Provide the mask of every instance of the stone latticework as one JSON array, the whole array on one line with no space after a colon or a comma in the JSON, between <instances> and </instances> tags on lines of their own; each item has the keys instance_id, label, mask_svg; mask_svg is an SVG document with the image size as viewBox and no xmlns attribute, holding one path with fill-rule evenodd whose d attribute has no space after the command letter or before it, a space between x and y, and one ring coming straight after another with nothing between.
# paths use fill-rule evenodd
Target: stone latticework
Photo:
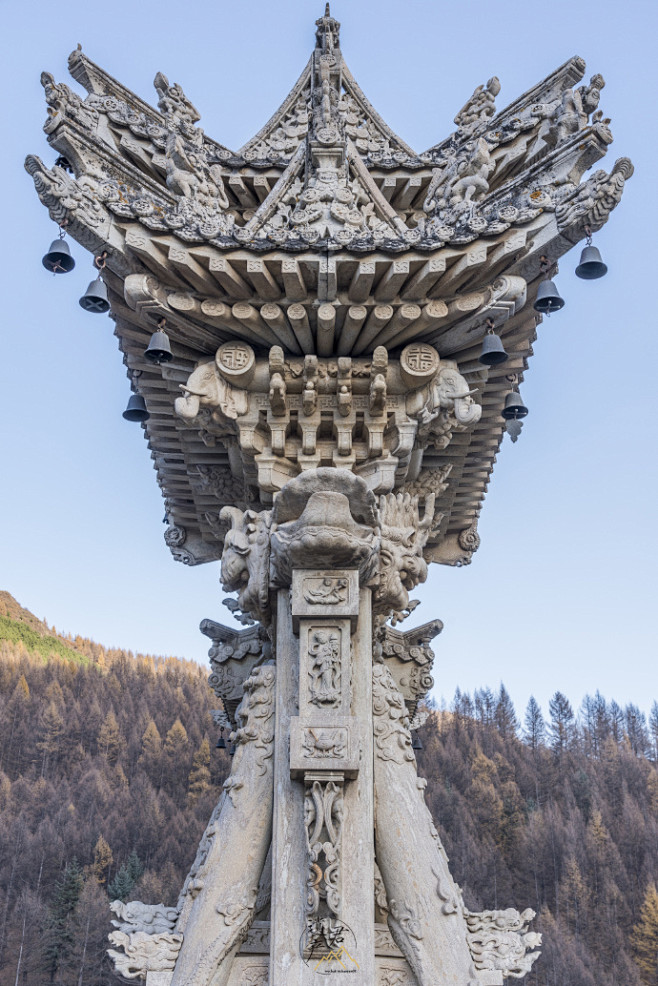
<instances>
[{"instance_id":1,"label":"stone latticework","mask_svg":"<svg viewBox=\"0 0 658 986\"><path fill-rule=\"evenodd\" d=\"M418 604L409 595L426 578L429 564L467 565L479 544L476 522L505 427L501 412L507 393L523 378L540 319L532 308L539 283L567 250L606 222L633 170L627 158L585 177L613 139L599 106L603 77L583 83L585 62L575 57L505 109L497 110L498 78L479 86L455 116L455 131L420 155L392 132L367 100L342 59L338 24L327 9L317 23L315 50L289 97L259 133L236 153L209 138L199 126L199 115L181 87L156 74L157 110L127 90L78 50L69 58L72 77L88 91L85 99L44 72L48 140L60 157L51 169L31 155L25 164L51 217L105 263L102 271L125 365L150 414L144 428L167 509L166 542L176 560L192 565L221 559L221 581L241 630L204 620L202 631L212 639L210 682L223 706L216 720L232 731L233 767L176 906L116 903L111 955L123 979L146 979L147 986L307 986L318 975L349 971L356 986L494 986L531 969L541 937L528 929L531 910L467 911L423 797L409 731L423 722L422 700L433 684L431 640L443 629L439 619L409 631L397 627ZM149 364L143 353L158 324L169 333L174 359L165 366ZM504 364L485 367L478 359L483 338L493 327L511 358Z\"/></svg>"}]
</instances>

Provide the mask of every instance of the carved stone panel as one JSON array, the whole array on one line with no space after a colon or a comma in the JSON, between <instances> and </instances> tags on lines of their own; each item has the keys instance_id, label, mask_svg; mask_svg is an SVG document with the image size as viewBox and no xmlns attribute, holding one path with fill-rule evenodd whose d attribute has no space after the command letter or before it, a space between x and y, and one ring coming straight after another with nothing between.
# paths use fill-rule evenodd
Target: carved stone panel
<instances>
[{"instance_id":1,"label":"carved stone panel","mask_svg":"<svg viewBox=\"0 0 658 986\"><path fill-rule=\"evenodd\" d=\"M343 619L349 617L353 630L356 625L359 603L359 584L358 571L354 569L337 571L318 569L316 570L297 570L293 571L292 592L292 605L293 625L295 632L299 632L299 618Z\"/></svg>"},{"instance_id":2,"label":"carved stone panel","mask_svg":"<svg viewBox=\"0 0 658 986\"><path fill-rule=\"evenodd\" d=\"M328 771L344 773L348 777L355 777L358 771L360 755L359 724L355 718L344 716L335 716L328 722L316 719L303 719L297 716L291 719L290 747L292 776L301 776L307 771Z\"/></svg>"},{"instance_id":3,"label":"carved stone panel","mask_svg":"<svg viewBox=\"0 0 658 986\"><path fill-rule=\"evenodd\" d=\"M349 715L350 709L351 650L350 624L347 619L310 620L302 619L299 623L300 649L300 680L299 707L302 718L311 715L317 719L333 722L336 715Z\"/></svg>"}]
</instances>

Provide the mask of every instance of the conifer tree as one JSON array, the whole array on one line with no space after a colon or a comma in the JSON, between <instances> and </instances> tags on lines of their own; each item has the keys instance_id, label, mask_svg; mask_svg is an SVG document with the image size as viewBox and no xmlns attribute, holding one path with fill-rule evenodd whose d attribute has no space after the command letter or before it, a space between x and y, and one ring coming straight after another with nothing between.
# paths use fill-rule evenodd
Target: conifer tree
<instances>
[{"instance_id":1,"label":"conifer tree","mask_svg":"<svg viewBox=\"0 0 658 986\"><path fill-rule=\"evenodd\" d=\"M125 902L129 899L136 882L132 877L126 865L122 864L119 868L114 878L108 882L107 891L110 900L120 900Z\"/></svg>"},{"instance_id":2,"label":"conifer tree","mask_svg":"<svg viewBox=\"0 0 658 986\"><path fill-rule=\"evenodd\" d=\"M575 716L571 705L563 693L556 691L549 703L550 724L549 729L553 748L558 755L571 746L575 732Z\"/></svg>"},{"instance_id":3,"label":"conifer tree","mask_svg":"<svg viewBox=\"0 0 658 986\"><path fill-rule=\"evenodd\" d=\"M144 768L153 783L158 787L160 786L164 766L161 736L152 717L148 722L141 741L141 752L137 763Z\"/></svg>"},{"instance_id":4,"label":"conifer tree","mask_svg":"<svg viewBox=\"0 0 658 986\"><path fill-rule=\"evenodd\" d=\"M54 895L48 913L47 925L44 931L44 953L45 970L48 974L50 983L54 982L59 968L70 952L73 944L73 934L71 926L71 920L84 885L83 873L75 857L66 867L63 876L55 885Z\"/></svg>"},{"instance_id":5,"label":"conifer tree","mask_svg":"<svg viewBox=\"0 0 658 986\"><path fill-rule=\"evenodd\" d=\"M55 701L51 701L43 712L41 727L41 737L36 746L42 756L42 764L41 771L42 777L46 775L48 762L59 756L65 726Z\"/></svg>"},{"instance_id":6,"label":"conifer tree","mask_svg":"<svg viewBox=\"0 0 658 986\"><path fill-rule=\"evenodd\" d=\"M513 703L503 683L501 683L499 693L494 712L494 722L500 734L506 739L516 736L519 726L518 718L517 718Z\"/></svg>"},{"instance_id":7,"label":"conifer tree","mask_svg":"<svg viewBox=\"0 0 658 986\"><path fill-rule=\"evenodd\" d=\"M658 701L654 701L651 708L649 719L649 728L651 740L652 752L652 756L655 761L658 761Z\"/></svg>"},{"instance_id":8,"label":"conifer tree","mask_svg":"<svg viewBox=\"0 0 658 986\"><path fill-rule=\"evenodd\" d=\"M655 884L650 884L647 889L643 905L640 914L640 920L634 927L631 937L631 942L636 962L639 968L642 981L646 986L658 986L658 893Z\"/></svg>"},{"instance_id":9,"label":"conifer tree","mask_svg":"<svg viewBox=\"0 0 658 986\"><path fill-rule=\"evenodd\" d=\"M112 763L116 761L123 749L124 743L114 711L110 710L107 714L101 726L98 737L98 748L100 753L108 762Z\"/></svg>"},{"instance_id":10,"label":"conifer tree","mask_svg":"<svg viewBox=\"0 0 658 986\"><path fill-rule=\"evenodd\" d=\"M208 791L211 787L210 760L210 749L208 737L204 737L200 746L196 752L193 759L188 781L188 803L192 804Z\"/></svg>"},{"instance_id":11,"label":"conifer tree","mask_svg":"<svg viewBox=\"0 0 658 986\"><path fill-rule=\"evenodd\" d=\"M91 871L97 883L101 885L106 883L108 872L113 862L113 854L111 848L101 833L94 848L92 869Z\"/></svg>"},{"instance_id":12,"label":"conifer tree","mask_svg":"<svg viewBox=\"0 0 658 986\"><path fill-rule=\"evenodd\" d=\"M543 743L545 736L545 724L541 709L534 696L530 696L526 710L524 721L524 731L525 737L533 753L536 752L537 748Z\"/></svg>"}]
</instances>

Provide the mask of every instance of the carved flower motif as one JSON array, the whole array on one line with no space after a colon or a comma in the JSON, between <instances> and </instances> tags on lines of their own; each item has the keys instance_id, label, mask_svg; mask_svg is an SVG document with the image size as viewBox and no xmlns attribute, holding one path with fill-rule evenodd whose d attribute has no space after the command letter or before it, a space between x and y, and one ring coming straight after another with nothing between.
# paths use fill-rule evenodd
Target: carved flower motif
<instances>
[{"instance_id":1,"label":"carved flower motif","mask_svg":"<svg viewBox=\"0 0 658 986\"><path fill-rule=\"evenodd\" d=\"M474 552L479 548L481 541L480 537L475 526L471 526L471 527L462 531L458 537L458 543L463 549L469 552Z\"/></svg>"},{"instance_id":2,"label":"carved flower motif","mask_svg":"<svg viewBox=\"0 0 658 986\"><path fill-rule=\"evenodd\" d=\"M133 212L138 216L145 217L151 215L154 210L154 206L153 202L145 198L141 197L133 200L132 205Z\"/></svg>"},{"instance_id":3,"label":"carved flower motif","mask_svg":"<svg viewBox=\"0 0 658 986\"><path fill-rule=\"evenodd\" d=\"M305 241L309 243L313 243L320 239L320 231L311 227L302 227L299 231L301 236Z\"/></svg>"},{"instance_id":4,"label":"carved flower motif","mask_svg":"<svg viewBox=\"0 0 658 986\"><path fill-rule=\"evenodd\" d=\"M322 127L316 133L316 138L320 143L327 144L335 143L339 138L338 130L334 127Z\"/></svg>"},{"instance_id":5,"label":"carved flower motif","mask_svg":"<svg viewBox=\"0 0 658 986\"><path fill-rule=\"evenodd\" d=\"M184 217L176 213L170 212L163 217L167 226L172 229L182 229L186 225L186 221Z\"/></svg>"},{"instance_id":6,"label":"carved flower motif","mask_svg":"<svg viewBox=\"0 0 658 986\"><path fill-rule=\"evenodd\" d=\"M206 220L199 223L198 226L199 233L206 239L211 239L222 233L223 231L221 222L216 220Z\"/></svg>"},{"instance_id":7,"label":"carved flower motif","mask_svg":"<svg viewBox=\"0 0 658 986\"><path fill-rule=\"evenodd\" d=\"M176 547L181 547L185 542L187 537L187 533L185 528L178 526L172 526L167 529L164 534L165 543L171 548Z\"/></svg>"},{"instance_id":8,"label":"carved flower motif","mask_svg":"<svg viewBox=\"0 0 658 986\"><path fill-rule=\"evenodd\" d=\"M468 227L472 232L480 234L484 232L487 228L488 224L487 220L482 217L475 216L471 218L468 222Z\"/></svg>"}]
</instances>

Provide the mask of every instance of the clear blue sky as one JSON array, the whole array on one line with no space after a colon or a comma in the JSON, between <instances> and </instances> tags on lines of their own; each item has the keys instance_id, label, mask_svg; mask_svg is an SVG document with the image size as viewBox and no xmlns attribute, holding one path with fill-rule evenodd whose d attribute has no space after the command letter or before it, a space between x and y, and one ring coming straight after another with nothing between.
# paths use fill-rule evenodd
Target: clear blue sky
<instances>
[{"instance_id":1,"label":"clear blue sky","mask_svg":"<svg viewBox=\"0 0 658 986\"><path fill-rule=\"evenodd\" d=\"M451 132L453 117L476 86L496 73L502 81L501 108L576 53L607 80L601 104L616 137L604 165L627 154L637 170L607 228L595 238L611 271L603 281L583 282L573 276L578 251L563 259L558 283L568 307L544 322L522 393L531 411L517 445L504 441L480 520L481 547L469 569L432 568L429 582L416 593L425 603L415 614L418 622L439 616L447 627L437 643L436 698L504 681L520 711L532 692L544 707L558 688L577 706L587 691L647 708L658 695L655 562L657 305L658 282L655 87L649 78L655 64L658 6L653 0L633 0L628 4L565 2L530 6L525 0L438 2L434 0L335 0L331 12L342 22L342 49L352 72L386 121L417 150L425 149ZM166 0L10 4L2 0L3 184L1 447L3 456L0 586L58 628L143 652L181 655L206 663L207 642L196 629L204 616L229 622L215 564L193 569L174 563L163 541L163 505L141 429L120 418L130 391L108 317L87 315L76 302L93 274L89 256L74 243L77 267L71 276L52 278L39 261L56 232L21 165L28 151L55 161L41 129L46 114L39 74L44 68L71 85L65 60L79 41L88 55L141 97L154 102L152 79L159 69L181 84L200 112L206 133L235 149L259 129L291 89L314 44L314 21L324 9L322 0L176 3Z\"/></svg>"}]
</instances>

